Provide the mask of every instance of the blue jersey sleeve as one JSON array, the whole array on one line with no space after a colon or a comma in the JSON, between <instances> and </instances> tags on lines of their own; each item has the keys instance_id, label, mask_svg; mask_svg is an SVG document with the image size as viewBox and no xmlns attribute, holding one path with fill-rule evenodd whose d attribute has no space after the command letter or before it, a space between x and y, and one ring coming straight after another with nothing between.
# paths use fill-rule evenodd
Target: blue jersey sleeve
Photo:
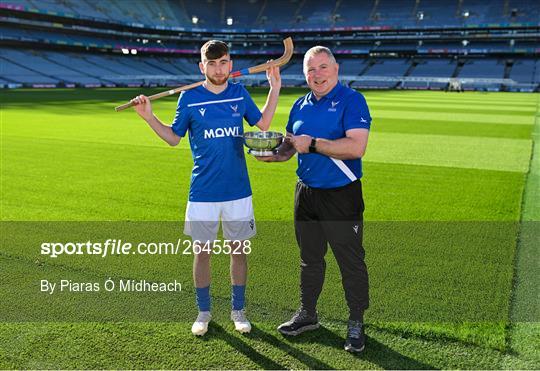
<instances>
[{"instance_id":1,"label":"blue jersey sleeve","mask_svg":"<svg viewBox=\"0 0 540 371\"><path fill-rule=\"evenodd\" d=\"M176 113L172 125L172 129L175 134L181 137L184 137L189 127L190 117L189 110L187 106L187 101L184 90L180 95L178 101Z\"/></svg>"},{"instance_id":2,"label":"blue jersey sleeve","mask_svg":"<svg viewBox=\"0 0 540 371\"><path fill-rule=\"evenodd\" d=\"M343 127L345 131L352 129L362 128L366 129L370 129L371 123L371 118L367 104L365 99L361 93L355 92L348 100L345 110L343 118Z\"/></svg>"},{"instance_id":3,"label":"blue jersey sleeve","mask_svg":"<svg viewBox=\"0 0 540 371\"><path fill-rule=\"evenodd\" d=\"M262 117L262 114L256 104L255 104L248 91L242 86L242 93L244 98L245 106L245 110L244 117L247 122L250 126L253 126L259 122Z\"/></svg>"}]
</instances>

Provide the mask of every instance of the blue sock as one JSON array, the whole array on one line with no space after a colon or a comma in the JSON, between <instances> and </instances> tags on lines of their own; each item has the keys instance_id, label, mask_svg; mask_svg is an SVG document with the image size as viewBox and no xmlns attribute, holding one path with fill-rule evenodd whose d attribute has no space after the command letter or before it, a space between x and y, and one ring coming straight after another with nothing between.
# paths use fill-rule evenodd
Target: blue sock
<instances>
[{"instance_id":1,"label":"blue sock","mask_svg":"<svg viewBox=\"0 0 540 371\"><path fill-rule=\"evenodd\" d=\"M206 286L208 287L200 288L196 288L196 300L199 311L210 311L211 304L210 293L210 286Z\"/></svg>"},{"instance_id":2,"label":"blue sock","mask_svg":"<svg viewBox=\"0 0 540 371\"><path fill-rule=\"evenodd\" d=\"M232 285L232 309L235 310L241 310L244 308L245 300L245 292L246 286L244 285Z\"/></svg>"}]
</instances>

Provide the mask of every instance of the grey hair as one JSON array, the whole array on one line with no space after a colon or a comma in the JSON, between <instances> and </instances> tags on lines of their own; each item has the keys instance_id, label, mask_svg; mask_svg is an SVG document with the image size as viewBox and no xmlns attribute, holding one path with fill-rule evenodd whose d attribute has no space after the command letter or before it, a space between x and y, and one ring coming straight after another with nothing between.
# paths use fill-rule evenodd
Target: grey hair
<instances>
[{"instance_id":1,"label":"grey hair","mask_svg":"<svg viewBox=\"0 0 540 371\"><path fill-rule=\"evenodd\" d=\"M304 56L303 63L304 71L309 58L315 55L323 53L327 55L331 61L331 62L336 63L336 60L333 54L329 48L322 46L318 45L320 46L315 46L311 48L306 52Z\"/></svg>"}]
</instances>

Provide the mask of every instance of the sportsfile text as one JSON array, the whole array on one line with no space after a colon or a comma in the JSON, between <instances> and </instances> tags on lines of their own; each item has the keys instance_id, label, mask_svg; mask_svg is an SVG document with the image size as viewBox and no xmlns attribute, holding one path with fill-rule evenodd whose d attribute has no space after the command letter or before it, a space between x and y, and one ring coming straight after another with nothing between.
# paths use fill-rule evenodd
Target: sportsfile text
<instances>
[{"instance_id":1,"label":"sportsfile text","mask_svg":"<svg viewBox=\"0 0 540 371\"><path fill-rule=\"evenodd\" d=\"M40 245L41 251L41 255L45 255L51 258L56 258L62 255L93 255L102 257L124 255L185 255L198 254L202 252L216 254L232 255L241 254L251 254L251 240L240 241L234 240L194 241L187 239L178 239L175 243L171 242L140 242L135 244L118 239L108 239L102 242L94 242L90 241L82 242L44 242Z\"/></svg>"}]
</instances>

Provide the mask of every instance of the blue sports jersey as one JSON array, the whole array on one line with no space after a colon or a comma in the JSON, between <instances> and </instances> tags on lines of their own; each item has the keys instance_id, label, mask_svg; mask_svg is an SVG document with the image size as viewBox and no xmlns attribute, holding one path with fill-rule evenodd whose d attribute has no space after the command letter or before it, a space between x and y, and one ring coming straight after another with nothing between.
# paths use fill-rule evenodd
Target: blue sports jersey
<instances>
[{"instance_id":1,"label":"blue sports jersey","mask_svg":"<svg viewBox=\"0 0 540 371\"><path fill-rule=\"evenodd\" d=\"M234 200L249 197L252 193L249 181L243 146L243 118L253 127L263 116L247 91L241 84L229 82L227 88L219 94L214 94L202 86L183 92L179 98L176 114L172 126L173 132L182 137L189 131L189 138L194 163L190 187L189 200L199 202L220 202Z\"/></svg>"},{"instance_id":2,"label":"blue sports jersey","mask_svg":"<svg viewBox=\"0 0 540 371\"><path fill-rule=\"evenodd\" d=\"M346 131L351 129L360 128L370 129L371 118L367 104L362 94L339 83L325 96L318 101L312 92L298 99L291 109L286 131L295 135L309 135L313 137L333 140L346 137ZM362 164L361 159L347 160L336 160L324 155L315 153L298 154L298 165L297 174L302 182L313 188L337 188L348 184L362 176Z\"/></svg>"}]
</instances>

